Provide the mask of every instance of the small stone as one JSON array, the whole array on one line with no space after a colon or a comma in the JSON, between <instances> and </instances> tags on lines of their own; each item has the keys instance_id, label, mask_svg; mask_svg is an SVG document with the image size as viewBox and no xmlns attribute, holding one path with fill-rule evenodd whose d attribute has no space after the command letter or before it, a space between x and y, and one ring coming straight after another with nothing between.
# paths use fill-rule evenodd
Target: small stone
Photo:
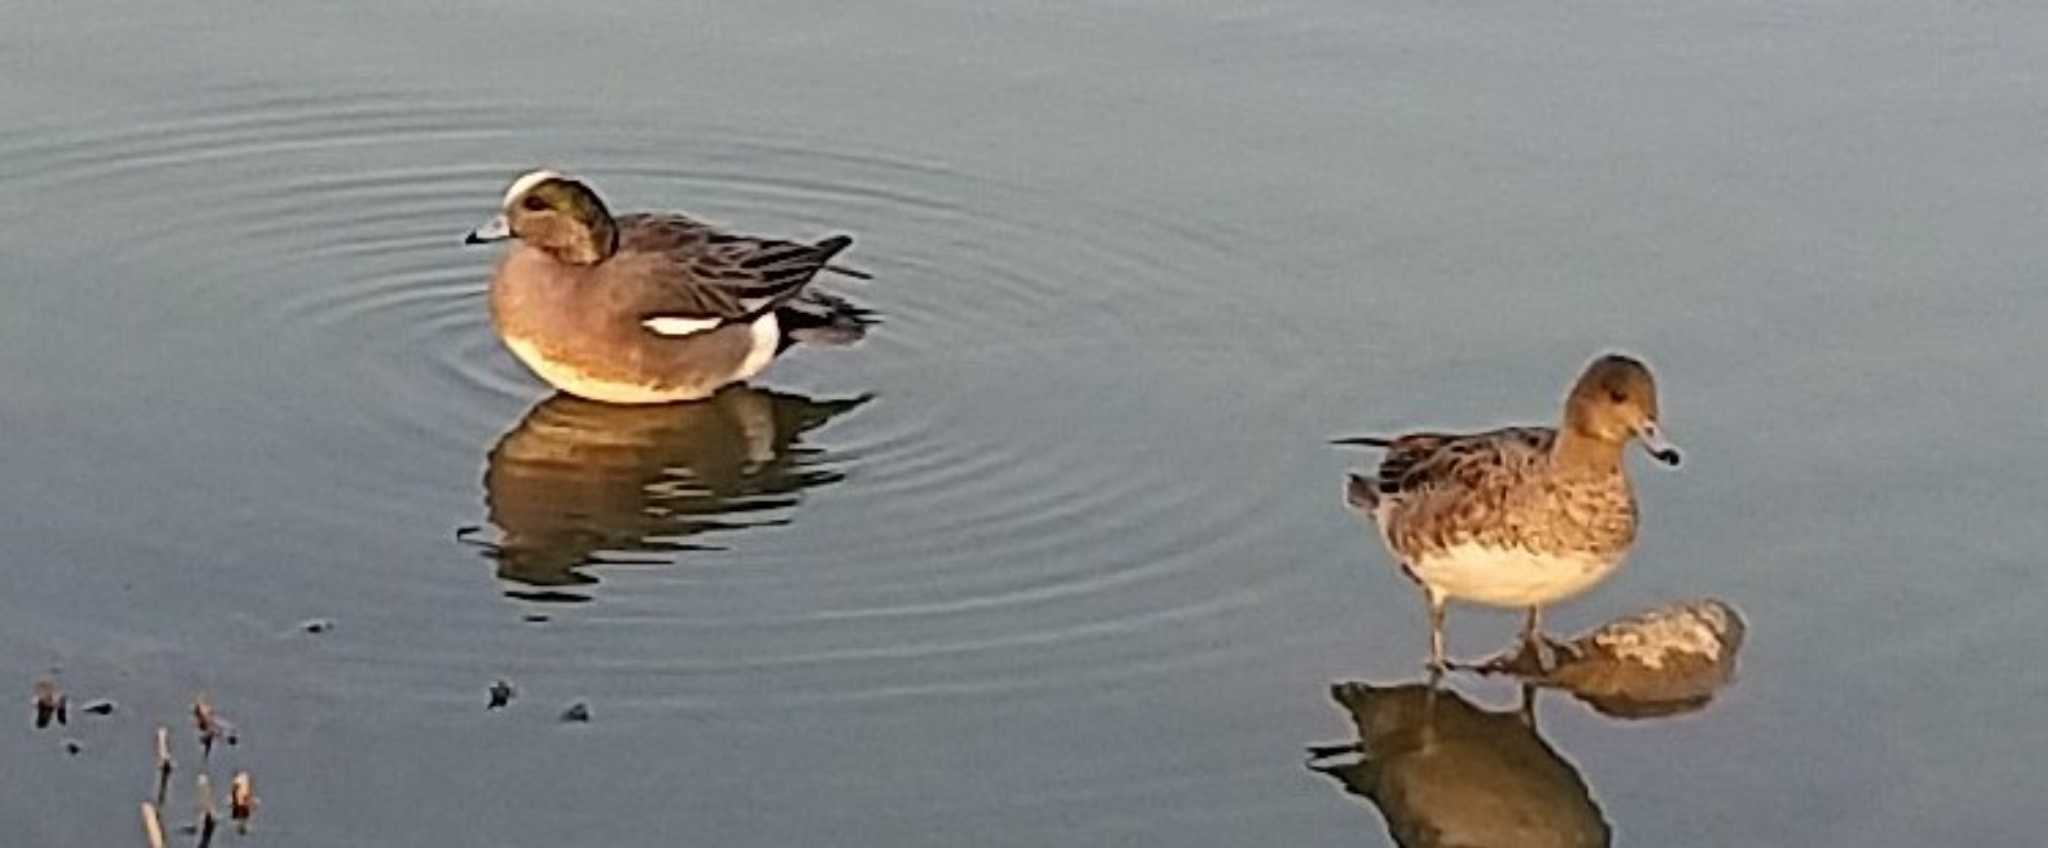
<instances>
[{"instance_id":1,"label":"small stone","mask_svg":"<svg viewBox=\"0 0 2048 848\"><path fill-rule=\"evenodd\" d=\"M61 745L68 755L75 756L82 752L85 746L81 741L74 738L66 738L61 741Z\"/></svg>"},{"instance_id":2,"label":"small stone","mask_svg":"<svg viewBox=\"0 0 2048 848\"><path fill-rule=\"evenodd\" d=\"M586 702L578 701L569 706L561 715L561 721L568 723L588 723L591 719L591 714Z\"/></svg>"},{"instance_id":3,"label":"small stone","mask_svg":"<svg viewBox=\"0 0 2048 848\"><path fill-rule=\"evenodd\" d=\"M109 699L96 699L81 706L81 712L102 716L110 715L117 710L117 703Z\"/></svg>"},{"instance_id":4,"label":"small stone","mask_svg":"<svg viewBox=\"0 0 2048 848\"><path fill-rule=\"evenodd\" d=\"M302 631L309 634L323 634L333 629L334 623L331 619L315 618L303 621L297 627Z\"/></svg>"},{"instance_id":5,"label":"small stone","mask_svg":"<svg viewBox=\"0 0 2048 848\"><path fill-rule=\"evenodd\" d=\"M233 747L239 743L239 737L233 724L217 715L204 695L195 698L193 706L193 715L202 748L202 756L209 756L214 743L218 739Z\"/></svg>"},{"instance_id":6,"label":"small stone","mask_svg":"<svg viewBox=\"0 0 2048 848\"><path fill-rule=\"evenodd\" d=\"M506 681L498 678L489 689L490 700L487 706L487 711L507 706L516 693L513 687Z\"/></svg>"}]
</instances>

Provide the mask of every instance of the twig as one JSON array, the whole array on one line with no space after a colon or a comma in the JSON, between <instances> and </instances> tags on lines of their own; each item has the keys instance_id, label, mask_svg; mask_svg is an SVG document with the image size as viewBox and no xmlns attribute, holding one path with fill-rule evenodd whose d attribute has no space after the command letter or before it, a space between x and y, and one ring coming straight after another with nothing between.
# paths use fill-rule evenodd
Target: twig
<instances>
[{"instance_id":1,"label":"twig","mask_svg":"<svg viewBox=\"0 0 2048 848\"><path fill-rule=\"evenodd\" d=\"M197 797L200 835L197 848L207 848L216 828L216 811L209 777L202 772L195 778L195 789Z\"/></svg>"},{"instance_id":2,"label":"twig","mask_svg":"<svg viewBox=\"0 0 2048 848\"><path fill-rule=\"evenodd\" d=\"M143 801L140 806L143 828L147 843L149 848L165 848L165 842L156 804L148 801Z\"/></svg>"},{"instance_id":3,"label":"twig","mask_svg":"<svg viewBox=\"0 0 2048 848\"><path fill-rule=\"evenodd\" d=\"M160 807L165 803L170 776L174 768L174 763L170 754L168 738L168 728L160 725L156 731L156 769L158 773L158 779L155 806Z\"/></svg>"}]
</instances>

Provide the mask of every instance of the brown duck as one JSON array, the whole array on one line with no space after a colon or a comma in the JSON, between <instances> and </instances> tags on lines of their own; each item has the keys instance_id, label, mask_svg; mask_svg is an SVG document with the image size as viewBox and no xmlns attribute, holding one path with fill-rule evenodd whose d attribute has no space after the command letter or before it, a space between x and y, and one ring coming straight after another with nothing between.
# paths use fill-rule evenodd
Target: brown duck
<instances>
[{"instance_id":1,"label":"brown duck","mask_svg":"<svg viewBox=\"0 0 2048 848\"><path fill-rule=\"evenodd\" d=\"M1583 592L1615 572L1635 539L1639 515L1621 454L1628 442L1639 440L1653 457L1675 466L1680 454L1661 434L1656 386L1647 366L1634 358L1611 353L1590 363L1567 395L1559 427L1512 427L1471 434L1417 433L1390 438L1358 437L1337 442L1380 447L1387 451L1374 477L1349 476L1346 502L1372 517L1388 550L1423 591L1431 628L1430 667L1445 667L1442 626L1447 602L1453 599L1491 606L1526 609L1525 646L1542 655L1539 609Z\"/></svg>"},{"instance_id":2,"label":"brown duck","mask_svg":"<svg viewBox=\"0 0 2048 848\"><path fill-rule=\"evenodd\" d=\"M587 184L553 171L538 170L517 178L504 195L501 214L468 235L466 244L515 239L519 242L502 257L490 282L490 304L495 329L512 353L539 377L564 392L597 401L634 405L702 399L725 385L750 379L793 343L844 344L860 339L872 321L870 312L809 285L821 270L865 276L829 263L853 241L844 234L809 243L731 234L680 213L636 213L615 217Z\"/></svg>"}]
</instances>

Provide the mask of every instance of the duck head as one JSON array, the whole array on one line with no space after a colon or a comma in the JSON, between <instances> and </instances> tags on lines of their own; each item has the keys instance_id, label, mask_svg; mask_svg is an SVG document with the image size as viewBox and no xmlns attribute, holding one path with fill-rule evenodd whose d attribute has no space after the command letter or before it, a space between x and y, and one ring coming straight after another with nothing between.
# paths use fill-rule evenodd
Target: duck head
<instances>
[{"instance_id":1,"label":"duck head","mask_svg":"<svg viewBox=\"0 0 2048 848\"><path fill-rule=\"evenodd\" d=\"M610 212L592 189L580 181L551 170L536 170L515 179L504 195L500 214L468 234L464 243L479 244L513 237L562 261L573 265L594 265L610 257L617 250L618 230Z\"/></svg>"},{"instance_id":2,"label":"duck head","mask_svg":"<svg viewBox=\"0 0 2048 848\"><path fill-rule=\"evenodd\" d=\"M1658 398L1655 382L1648 367L1637 359L1622 354L1607 354L1589 364L1567 396L1563 429L1572 436L1619 447L1637 439L1651 456L1667 465L1676 466L1682 461L1679 450L1664 437L1660 424Z\"/></svg>"}]
</instances>

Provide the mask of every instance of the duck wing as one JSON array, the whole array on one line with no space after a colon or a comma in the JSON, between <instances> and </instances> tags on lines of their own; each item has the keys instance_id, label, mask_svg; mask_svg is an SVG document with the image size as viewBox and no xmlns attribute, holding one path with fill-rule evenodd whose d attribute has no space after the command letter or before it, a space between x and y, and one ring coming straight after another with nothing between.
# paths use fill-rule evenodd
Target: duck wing
<instances>
[{"instance_id":1,"label":"duck wing","mask_svg":"<svg viewBox=\"0 0 2048 848\"><path fill-rule=\"evenodd\" d=\"M841 234L812 244L728 233L679 213L625 215L617 219L620 236L619 248L607 263L611 283L624 287L643 323L659 334L678 335L738 322L748 322L794 297L853 240Z\"/></svg>"},{"instance_id":2,"label":"duck wing","mask_svg":"<svg viewBox=\"0 0 2048 848\"><path fill-rule=\"evenodd\" d=\"M1546 456L1555 438L1555 430L1547 427L1511 427L1466 434L1422 432L1390 437L1356 437L1337 440L1338 444L1380 447L1386 451L1372 478L1355 477L1354 500L1367 494L1355 490L1360 483L1370 488L1373 498L1403 494L1445 485L1474 486L1509 469L1522 469Z\"/></svg>"}]
</instances>

